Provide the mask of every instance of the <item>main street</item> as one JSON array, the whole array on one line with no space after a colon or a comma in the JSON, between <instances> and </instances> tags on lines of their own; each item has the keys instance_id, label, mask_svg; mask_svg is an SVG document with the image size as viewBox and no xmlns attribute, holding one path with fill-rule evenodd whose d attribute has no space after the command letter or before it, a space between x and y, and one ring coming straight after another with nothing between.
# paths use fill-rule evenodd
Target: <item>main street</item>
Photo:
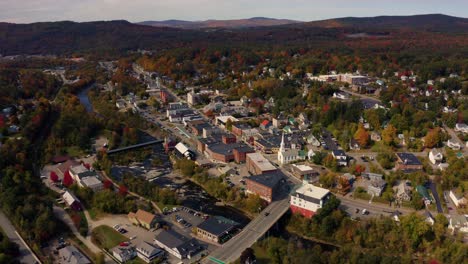
<instances>
[{"instance_id":1,"label":"main street","mask_svg":"<svg viewBox=\"0 0 468 264\"><path fill-rule=\"evenodd\" d=\"M18 260L22 263L41 263L39 259L35 255L16 230L10 221L2 211L0 211L0 225L2 229L5 234L10 240L12 242L16 243L19 247L19 253Z\"/></svg>"}]
</instances>

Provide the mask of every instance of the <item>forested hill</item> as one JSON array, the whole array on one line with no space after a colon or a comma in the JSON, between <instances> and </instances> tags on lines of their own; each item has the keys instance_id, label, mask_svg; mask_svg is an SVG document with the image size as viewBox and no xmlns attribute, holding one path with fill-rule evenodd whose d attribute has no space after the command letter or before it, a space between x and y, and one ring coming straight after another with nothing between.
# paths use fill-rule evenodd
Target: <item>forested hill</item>
<instances>
[{"instance_id":1,"label":"forested hill","mask_svg":"<svg viewBox=\"0 0 468 264\"><path fill-rule=\"evenodd\" d=\"M392 29L398 29L421 30L445 32L459 32L468 34L468 18L455 17L441 14L429 14L425 15L401 16L388 16L366 17L348 17L308 22L302 24L302 25L312 27L339 28L369 28Z\"/></svg>"},{"instance_id":2,"label":"forested hill","mask_svg":"<svg viewBox=\"0 0 468 264\"><path fill-rule=\"evenodd\" d=\"M158 28L134 24L124 21L106 21L78 23L67 21L61 22L49 22L26 24L20 24L0 23L0 54L6 55L19 54L59 54L76 52L110 52L124 50L133 50L141 48L148 48L153 46L170 47L184 44L184 42L189 36L186 32L182 33L179 29ZM193 32L193 34L201 34L204 32Z\"/></svg>"},{"instance_id":3,"label":"forested hill","mask_svg":"<svg viewBox=\"0 0 468 264\"><path fill-rule=\"evenodd\" d=\"M323 21L264 27L233 29L214 29L192 30L162 27L156 27L134 24L124 21L107 21L79 23L69 21L21 24L0 23L0 54L4 56L23 54L79 54L90 53L102 56L111 55L119 55L130 50L144 49L149 50L160 50L180 47L204 49L209 48L229 49L236 48L272 50L307 49L318 49L335 52L363 52L367 53L384 52L399 52L403 51L427 53L441 53L446 52L451 54L455 51L465 56L468 48L468 28L467 19L438 15L422 15L406 17L345 18Z\"/></svg>"}]
</instances>

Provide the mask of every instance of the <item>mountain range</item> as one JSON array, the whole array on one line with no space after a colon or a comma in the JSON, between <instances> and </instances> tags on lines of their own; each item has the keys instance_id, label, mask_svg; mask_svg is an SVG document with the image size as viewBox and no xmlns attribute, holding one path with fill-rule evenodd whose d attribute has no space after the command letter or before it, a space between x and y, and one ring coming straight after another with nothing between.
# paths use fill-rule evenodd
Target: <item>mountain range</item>
<instances>
[{"instance_id":1,"label":"mountain range","mask_svg":"<svg viewBox=\"0 0 468 264\"><path fill-rule=\"evenodd\" d=\"M138 23L138 24L151 26L156 27L166 27L188 29L217 28L237 28L256 27L273 26L298 23L302 21L291 20L287 19L279 19L260 17L253 17L255 18L244 19L222 20L213 20L195 21L175 20L153 21L146 21Z\"/></svg>"},{"instance_id":2,"label":"mountain range","mask_svg":"<svg viewBox=\"0 0 468 264\"><path fill-rule=\"evenodd\" d=\"M430 15L404 16L386 16L363 18L356 18L350 17L308 22L303 22L288 20L271 20L267 18L254 18L246 20L224 21L213 22L209 28L198 28L192 25L189 30L187 25L182 28L176 25L193 23L173 21L173 27L164 26L158 27L131 23L125 20L86 22L80 23L68 21L25 24L0 23L0 54L4 55L27 54L64 54L92 52L96 54L118 54L129 50L144 49L156 50L170 48L194 46L204 47L220 45L228 47L268 45L269 47L294 45L298 47L304 46L317 48L344 47L350 36L356 39L353 43L362 38L375 37L384 37L387 42L379 41L379 45L383 47L392 43L396 46L403 47L408 46L409 41L433 47L448 46L440 42L449 43L465 50L468 45L468 19L436 14ZM270 22L277 24L267 26ZM371 44L370 39L367 44Z\"/></svg>"}]
</instances>

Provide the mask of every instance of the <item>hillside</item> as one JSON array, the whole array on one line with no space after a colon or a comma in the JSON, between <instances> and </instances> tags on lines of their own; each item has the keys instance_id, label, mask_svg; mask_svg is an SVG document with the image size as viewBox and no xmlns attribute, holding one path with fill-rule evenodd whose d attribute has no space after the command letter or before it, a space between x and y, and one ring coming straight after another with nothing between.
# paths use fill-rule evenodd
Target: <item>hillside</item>
<instances>
[{"instance_id":1,"label":"hillside","mask_svg":"<svg viewBox=\"0 0 468 264\"><path fill-rule=\"evenodd\" d=\"M175 48L210 48L233 49L238 48L280 50L295 48L321 49L336 52L360 52L414 51L422 53L432 51L449 53L454 50L464 55L468 53L468 32L467 19L438 15L424 15L408 17L344 18L324 21L260 27L232 28L187 29L164 27L156 27L134 24L124 21L105 21L78 23L69 21L23 24L0 23L0 55L33 54L58 54L91 53L95 55L106 56L120 55L125 52L138 49L155 50ZM443 28L450 28L450 30L440 30Z\"/></svg>"},{"instance_id":2,"label":"hillside","mask_svg":"<svg viewBox=\"0 0 468 264\"><path fill-rule=\"evenodd\" d=\"M264 27L281 25L298 23L299 21L284 19L278 19L259 17L245 19L223 20L216 20L194 21L175 20L155 21L146 21L137 23L143 25L147 25L155 27L167 27L189 29L217 28L236 28L259 27Z\"/></svg>"},{"instance_id":3,"label":"hillside","mask_svg":"<svg viewBox=\"0 0 468 264\"><path fill-rule=\"evenodd\" d=\"M425 15L403 16L388 16L366 17L361 18L355 17L348 17L308 22L301 24L301 25L309 27L334 28L357 28L402 29L423 30L445 32L457 32L468 33L468 18L463 18L450 16L439 14L429 14Z\"/></svg>"}]
</instances>

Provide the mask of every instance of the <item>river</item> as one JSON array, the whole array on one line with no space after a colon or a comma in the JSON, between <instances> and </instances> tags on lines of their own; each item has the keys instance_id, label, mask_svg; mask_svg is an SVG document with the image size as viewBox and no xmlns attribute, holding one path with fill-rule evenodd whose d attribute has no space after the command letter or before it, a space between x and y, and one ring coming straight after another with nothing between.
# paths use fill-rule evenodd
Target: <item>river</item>
<instances>
[{"instance_id":1,"label":"river","mask_svg":"<svg viewBox=\"0 0 468 264\"><path fill-rule=\"evenodd\" d=\"M91 102L88 96L88 91L94 87L94 83L91 84L81 90L77 95L80 101L83 105L85 107L86 111L90 113L94 112L94 110Z\"/></svg>"}]
</instances>

